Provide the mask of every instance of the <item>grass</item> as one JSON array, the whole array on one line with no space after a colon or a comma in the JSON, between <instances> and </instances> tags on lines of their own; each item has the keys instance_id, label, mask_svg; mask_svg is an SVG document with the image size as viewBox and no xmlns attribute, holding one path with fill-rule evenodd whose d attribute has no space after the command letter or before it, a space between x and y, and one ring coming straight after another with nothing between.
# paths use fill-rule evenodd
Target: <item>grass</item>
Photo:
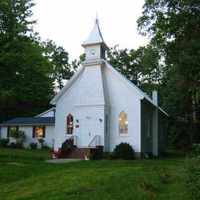
<instances>
[{"instance_id":1,"label":"grass","mask_svg":"<svg viewBox=\"0 0 200 200\"><path fill-rule=\"evenodd\" d=\"M179 158L156 160L113 161L104 160L98 161L84 161L61 164L49 164L44 162L45 159L48 159L49 155L47 151L31 150L0 149L0 200L85 200L140 200L151 200L155 199L164 200L188 200L184 183L184 159Z\"/></svg>"}]
</instances>

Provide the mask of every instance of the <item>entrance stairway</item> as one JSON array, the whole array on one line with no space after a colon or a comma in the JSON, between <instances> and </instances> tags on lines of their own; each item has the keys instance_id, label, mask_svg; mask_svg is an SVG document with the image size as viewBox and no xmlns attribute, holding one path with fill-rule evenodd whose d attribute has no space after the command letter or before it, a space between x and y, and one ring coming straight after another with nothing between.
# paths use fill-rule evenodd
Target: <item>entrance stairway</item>
<instances>
[{"instance_id":1,"label":"entrance stairway","mask_svg":"<svg viewBox=\"0 0 200 200\"><path fill-rule=\"evenodd\" d=\"M95 136L91 141L87 147L78 147L76 146L76 142L77 138L72 137L68 139L65 141L65 145L69 146L68 150L64 151L61 150L61 154L60 157L63 158L73 158L85 160L90 158L90 156L95 154L95 153L103 150L102 146L96 145L99 144L99 136Z\"/></svg>"},{"instance_id":2,"label":"entrance stairway","mask_svg":"<svg viewBox=\"0 0 200 200\"><path fill-rule=\"evenodd\" d=\"M74 148L68 153L69 154L65 156L68 158L72 158L83 159L83 160L88 159L90 155L96 148L90 149L92 148Z\"/></svg>"}]
</instances>

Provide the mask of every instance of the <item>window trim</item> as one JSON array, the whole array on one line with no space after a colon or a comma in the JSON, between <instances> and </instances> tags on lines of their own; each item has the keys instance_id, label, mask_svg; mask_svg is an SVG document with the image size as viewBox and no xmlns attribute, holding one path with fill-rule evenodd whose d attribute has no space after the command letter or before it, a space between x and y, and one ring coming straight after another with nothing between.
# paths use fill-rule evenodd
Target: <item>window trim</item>
<instances>
[{"instance_id":1,"label":"window trim","mask_svg":"<svg viewBox=\"0 0 200 200\"><path fill-rule=\"evenodd\" d=\"M126 120L128 123L128 115L125 111L121 111L118 116L118 131L120 136L125 137L129 136L128 127L129 127L127 123L126 127L127 125L127 132L126 133L122 132L124 133L120 132L120 116L123 114L127 115L126 116Z\"/></svg>"},{"instance_id":2,"label":"window trim","mask_svg":"<svg viewBox=\"0 0 200 200\"><path fill-rule=\"evenodd\" d=\"M150 118L147 118L145 121L145 127L146 131L145 129L146 133L146 137L147 139L151 139L152 137L152 122Z\"/></svg>"},{"instance_id":3,"label":"window trim","mask_svg":"<svg viewBox=\"0 0 200 200\"><path fill-rule=\"evenodd\" d=\"M16 128L16 131L19 131L19 126L8 126L7 129L7 138L10 138L10 129L12 128Z\"/></svg>"},{"instance_id":4,"label":"window trim","mask_svg":"<svg viewBox=\"0 0 200 200\"><path fill-rule=\"evenodd\" d=\"M74 133L74 117L70 112L66 117L66 134L69 135L73 135ZM72 123L72 125L69 124ZM73 127L68 127L71 126Z\"/></svg>"},{"instance_id":5,"label":"window trim","mask_svg":"<svg viewBox=\"0 0 200 200\"><path fill-rule=\"evenodd\" d=\"M39 129L39 127L43 129L43 136L41 138L43 138L43 140L46 136L46 126L39 125L39 126L33 126L32 129L32 138L36 138L36 139L40 138L40 137L37 137L36 134L35 129L38 127Z\"/></svg>"}]
</instances>

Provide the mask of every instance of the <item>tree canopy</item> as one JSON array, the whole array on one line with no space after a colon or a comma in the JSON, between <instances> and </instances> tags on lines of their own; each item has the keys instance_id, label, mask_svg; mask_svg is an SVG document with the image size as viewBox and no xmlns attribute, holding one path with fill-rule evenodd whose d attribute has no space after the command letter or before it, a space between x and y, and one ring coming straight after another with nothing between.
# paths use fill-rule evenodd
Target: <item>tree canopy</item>
<instances>
[{"instance_id":1,"label":"tree canopy","mask_svg":"<svg viewBox=\"0 0 200 200\"><path fill-rule=\"evenodd\" d=\"M143 14L138 20L138 26L141 34L148 35L151 39L151 44L161 52L164 59L165 67L165 72L163 77L161 94L162 98L162 104L172 117L177 121L186 123L187 128L185 129L190 139L190 142L193 142L195 130L199 125L200 115L200 40L200 4L199 0L146 0L143 9ZM184 130L179 134L183 134Z\"/></svg>"},{"instance_id":2,"label":"tree canopy","mask_svg":"<svg viewBox=\"0 0 200 200\"><path fill-rule=\"evenodd\" d=\"M45 42L41 41L38 34L32 29L36 21L32 20L32 9L35 4L33 0L1 0L0 3L0 68L0 121L19 116L28 116L37 114L43 111L49 107L49 102L55 93L56 85L60 90L63 86L63 81L70 79L76 68L80 63L76 60L69 62L69 53L62 47L56 45L54 41L49 40Z\"/></svg>"},{"instance_id":3,"label":"tree canopy","mask_svg":"<svg viewBox=\"0 0 200 200\"><path fill-rule=\"evenodd\" d=\"M27 116L34 115L49 107L49 101L52 97L54 93L53 83L55 78L51 76L53 65L44 54L45 50L36 33L33 31L32 27L36 21L31 20L32 12L32 8L34 4L32 0L2 0L0 3L0 66L0 121L19 116Z\"/></svg>"},{"instance_id":4,"label":"tree canopy","mask_svg":"<svg viewBox=\"0 0 200 200\"><path fill-rule=\"evenodd\" d=\"M73 74L75 69L72 66L69 61L69 56L68 52L66 52L64 48L56 45L52 40L43 43L45 50L45 55L48 59L51 64L52 69L51 76L54 81L55 84L57 84L59 89L63 89L62 88L64 84L63 81L66 80L70 79L70 78Z\"/></svg>"},{"instance_id":5,"label":"tree canopy","mask_svg":"<svg viewBox=\"0 0 200 200\"><path fill-rule=\"evenodd\" d=\"M130 50L126 49L118 49L117 45L116 47L110 49L108 53L108 61L121 73L128 79L135 84L148 93L150 93L153 89L157 89L157 87L160 81L160 77L162 72L162 70L159 64L160 57L159 53L156 48L150 45L145 46L147 47L141 47L135 50L133 49Z\"/></svg>"}]
</instances>

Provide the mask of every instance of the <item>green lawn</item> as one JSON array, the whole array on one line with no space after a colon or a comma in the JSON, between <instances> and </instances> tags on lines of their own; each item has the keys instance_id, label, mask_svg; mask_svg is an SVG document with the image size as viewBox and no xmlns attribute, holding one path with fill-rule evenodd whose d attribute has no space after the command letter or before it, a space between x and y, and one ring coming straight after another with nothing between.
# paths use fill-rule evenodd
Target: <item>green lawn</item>
<instances>
[{"instance_id":1,"label":"green lawn","mask_svg":"<svg viewBox=\"0 0 200 200\"><path fill-rule=\"evenodd\" d=\"M84 161L62 164L48 164L43 161L48 158L48 152L36 150L35 151L27 150L0 149L0 200L75 200L73 199L81 200L111 200L109 199L118 200L150 200L154 199L165 200L183 200L188 199L184 183L184 159L178 158L158 160L145 160L123 161Z\"/></svg>"}]
</instances>

